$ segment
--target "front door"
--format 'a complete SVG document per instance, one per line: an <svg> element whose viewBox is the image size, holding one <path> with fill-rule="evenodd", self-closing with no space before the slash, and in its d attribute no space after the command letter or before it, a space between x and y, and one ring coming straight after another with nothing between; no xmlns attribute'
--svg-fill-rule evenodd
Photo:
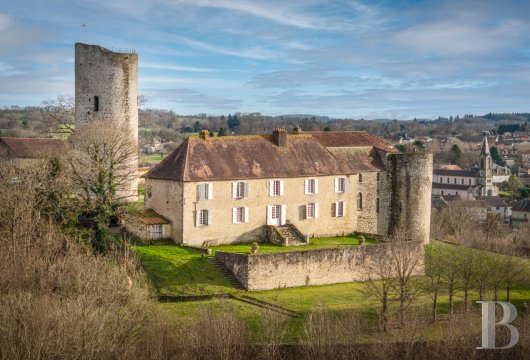
<svg viewBox="0 0 530 360"><path fill-rule="evenodd" d="M270 225L277 226L281 225L282 213L282 206L280 205L273 205L267 207L267 224Z"/></svg>

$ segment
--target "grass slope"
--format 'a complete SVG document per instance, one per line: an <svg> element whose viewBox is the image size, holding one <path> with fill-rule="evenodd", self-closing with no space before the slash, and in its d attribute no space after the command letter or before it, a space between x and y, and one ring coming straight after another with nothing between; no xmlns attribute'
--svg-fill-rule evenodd
<svg viewBox="0 0 530 360"><path fill-rule="evenodd" d="M146 272L148 277L156 289L160 294L173 295L199 295L224 293L236 291L214 265L209 262L206 257L202 257L200 253L195 250L174 245L135 245L134 247Z"/></svg>

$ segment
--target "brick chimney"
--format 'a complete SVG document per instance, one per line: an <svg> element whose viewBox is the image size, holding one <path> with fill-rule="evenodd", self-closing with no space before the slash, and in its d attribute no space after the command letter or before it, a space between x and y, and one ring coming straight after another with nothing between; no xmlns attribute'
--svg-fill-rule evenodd
<svg viewBox="0 0 530 360"><path fill-rule="evenodd" d="M209 130L205 129L204 129L200 131L199 136L201 138L204 140L207 140L209 137Z"/></svg>
<svg viewBox="0 0 530 360"><path fill-rule="evenodd" d="M275 142L277 146L282 147L286 147L287 145L287 131L283 128L277 128L273 130L273 137Z"/></svg>

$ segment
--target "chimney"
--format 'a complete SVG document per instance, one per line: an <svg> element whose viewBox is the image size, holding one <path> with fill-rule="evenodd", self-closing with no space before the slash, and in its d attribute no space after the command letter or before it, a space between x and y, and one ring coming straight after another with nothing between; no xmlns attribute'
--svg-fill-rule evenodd
<svg viewBox="0 0 530 360"><path fill-rule="evenodd" d="M275 142L277 146L282 147L286 147L287 145L287 131L283 128L277 128L273 130L273 137Z"/></svg>
<svg viewBox="0 0 530 360"><path fill-rule="evenodd" d="M207 140L209 137L209 130L204 129L200 131L199 137L203 139L203 140Z"/></svg>

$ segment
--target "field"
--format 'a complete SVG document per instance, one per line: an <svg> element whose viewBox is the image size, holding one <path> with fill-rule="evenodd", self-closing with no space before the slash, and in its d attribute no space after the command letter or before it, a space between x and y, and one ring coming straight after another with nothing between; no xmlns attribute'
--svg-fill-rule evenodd
<svg viewBox="0 0 530 360"><path fill-rule="evenodd" d="M244 296L254 301L269 303L286 309L298 315L294 318L279 314L275 315L285 318L288 330L282 340L294 343L299 339L304 320L315 309L324 308L330 311L340 313L351 311L359 311L372 319L376 319L379 303L366 290L366 284L361 282L291 288L254 292L240 291L231 286L215 266L210 263L207 256L202 256L199 251L174 245L137 245L135 247L148 277L159 294L181 296L217 294L231 294L232 298L166 303L160 303L158 308L176 322L190 322L206 308L218 313L231 311L244 321L252 331L256 332L263 317L269 311L260 306L237 300ZM524 304L530 301L530 288L527 275L520 282L514 285L511 291L511 302L521 309L525 308ZM314 248L321 246L343 246L348 242L355 243L356 239L344 238L319 239L314 244ZM429 295L424 293L416 296L412 308L428 309L431 303ZM439 300L438 310L443 318L448 311L448 297L443 290ZM213 247L214 250L245 252L249 249L248 245ZM460 287L455 296L455 307L458 312L462 306L463 294ZM474 308L479 306L473 302L479 299L478 292L472 289L470 295ZM521 263L526 266L525 274L530 274L530 261L520 259ZM391 311L396 309L398 301L393 294L390 305ZM279 251L261 244L259 252ZM434 242L429 246L447 247L451 245ZM501 289L499 300L505 300L505 291ZM425 280L418 276L417 281Z"/></svg>

